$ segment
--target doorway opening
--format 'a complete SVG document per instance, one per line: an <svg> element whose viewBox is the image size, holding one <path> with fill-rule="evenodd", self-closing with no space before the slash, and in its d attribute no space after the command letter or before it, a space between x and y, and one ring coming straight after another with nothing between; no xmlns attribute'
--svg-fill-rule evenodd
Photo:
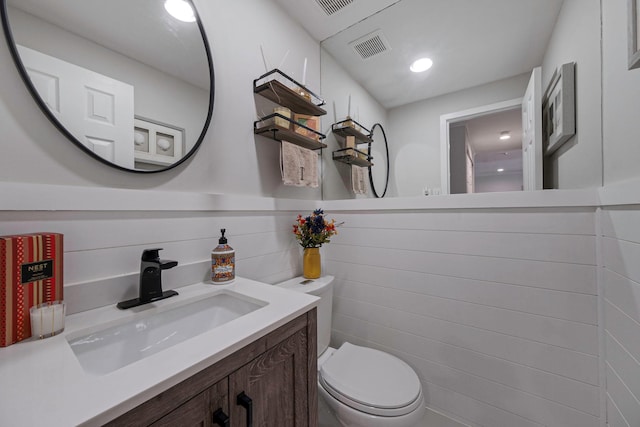
<svg viewBox="0 0 640 427"><path fill-rule="evenodd" d="M442 174L443 192L451 194L490 192L501 191L523 191L522 112L522 99L520 98L447 115L441 117L442 155Z"/></svg>

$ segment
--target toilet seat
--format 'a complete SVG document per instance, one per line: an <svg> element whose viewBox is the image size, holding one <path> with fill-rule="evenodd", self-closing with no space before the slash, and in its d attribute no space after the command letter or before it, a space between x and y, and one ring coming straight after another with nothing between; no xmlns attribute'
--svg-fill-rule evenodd
<svg viewBox="0 0 640 427"><path fill-rule="evenodd" d="M419 378L410 366L403 361L389 354L374 349L357 346L346 342L337 350L322 364L319 374L319 382L331 396L348 406L368 414L391 417L405 415L415 410L422 403L422 393Z"/></svg>

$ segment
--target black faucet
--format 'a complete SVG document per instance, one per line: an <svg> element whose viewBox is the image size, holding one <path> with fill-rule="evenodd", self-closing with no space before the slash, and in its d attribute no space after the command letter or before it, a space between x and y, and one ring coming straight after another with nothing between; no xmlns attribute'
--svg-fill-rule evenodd
<svg viewBox="0 0 640 427"><path fill-rule="evenodd" d="M156 248L152 249L145 249L142 254L141 261L139 284L139 297L117 303L117 307L121 309L125 309L145 304L178 295L175 290L162 291L161 271L172 268L178 265L178 261L165 260L161 260L159 256L159 252L163 248Z"/></svg>

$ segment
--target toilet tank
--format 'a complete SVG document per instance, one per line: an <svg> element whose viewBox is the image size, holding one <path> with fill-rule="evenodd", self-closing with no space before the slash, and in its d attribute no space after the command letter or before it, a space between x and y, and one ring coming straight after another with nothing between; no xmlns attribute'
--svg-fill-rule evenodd
<svg viewBox="0 0 640 427"><path fill-rule="evenodd" d="M318 357L324 352L329 345L330 340L332 311L333 287L334 276L323 276L317 279L308 279L301 276L276 284L276 286L289 289L294 291L301 292L320 297L320 301L317 310L317 336L318 348L317 353Z"/></svg>

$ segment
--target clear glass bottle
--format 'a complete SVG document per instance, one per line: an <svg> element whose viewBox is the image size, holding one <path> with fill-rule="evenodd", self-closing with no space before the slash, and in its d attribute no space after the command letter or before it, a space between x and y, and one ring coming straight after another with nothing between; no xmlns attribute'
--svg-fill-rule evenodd
<svg viewBox="0 0 640 427"><path fill-rule="evenodd" d="M211 253L211 281L216 284L227 284L232 282L235 278L235 250L228 245L226 237L224 235L227 229L221 229L221 233L222 235L219 240L219 244Z"/></svg>

